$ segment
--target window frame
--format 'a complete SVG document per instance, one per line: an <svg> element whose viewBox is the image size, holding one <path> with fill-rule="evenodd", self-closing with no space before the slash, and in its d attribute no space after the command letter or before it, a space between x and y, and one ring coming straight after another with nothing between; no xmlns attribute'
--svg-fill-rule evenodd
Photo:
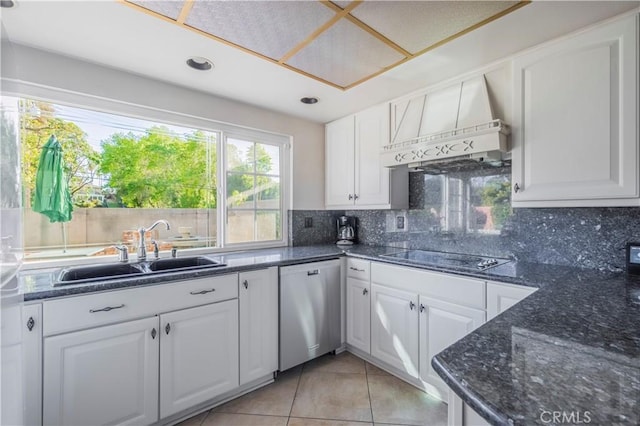
<svg viewBox="0 0 640 426"><path fill-rule="evenodd" d="M284 247L288 245L288 210L291 205L291 162L292 136L284 134L221 122L211 119L173 111L141 105L34 84L11 81L3 81L3 96L32 99L77 108L90 110L171 125L189 127L209 132L216 132L219 136L216 141L217 159L217 189L218 204L216 208L217 222L216 226L217 238L220 242L220 247L191 248L181 250L190 254L213 254L231 251L251 249ZM226 191L226 152L225 148L227 135L231 137L244 138L260 143L279 146L281 193L280 203L281 215L281 239L277 240L227 244L226 239L227 196ZM117 256L100 256L98 257L79 257L59 258L50 260L40 259L23 262L24 269L30 269L78 264L112 262ZM134 262L137 256L130 253L130 257Z"/></svg>

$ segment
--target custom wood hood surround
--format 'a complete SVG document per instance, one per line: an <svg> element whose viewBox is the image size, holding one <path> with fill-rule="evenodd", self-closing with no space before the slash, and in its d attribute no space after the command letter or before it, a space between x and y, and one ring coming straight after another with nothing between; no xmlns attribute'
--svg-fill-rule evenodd
<svg viewBox="0 0 640 426"><path fill-rule="evenodd" d="M247 1L173 1L119 0L124 4L193 31L217 41L232 46L339 89L347 90L391 69L526 5L531 1L408 1L404 2L360 1L269 1L265 2Z"/></svg>

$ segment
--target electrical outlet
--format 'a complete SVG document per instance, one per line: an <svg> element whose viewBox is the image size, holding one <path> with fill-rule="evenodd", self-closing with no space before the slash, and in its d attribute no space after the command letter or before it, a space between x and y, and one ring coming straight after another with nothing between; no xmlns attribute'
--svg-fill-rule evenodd
<svg viewBox="0 0 640 426"><path fill-rule="evenodd" d="M405 217L403 216L396 216L396 228L399 230L403 230L405 227Z"/></svg>
<svg viewBox="0 0 640 426"><path fill-rule="evenodd" d="M304 227L307 228L312 228L313 226L313 218L311 217L305 217L304 220Z"/></svg>

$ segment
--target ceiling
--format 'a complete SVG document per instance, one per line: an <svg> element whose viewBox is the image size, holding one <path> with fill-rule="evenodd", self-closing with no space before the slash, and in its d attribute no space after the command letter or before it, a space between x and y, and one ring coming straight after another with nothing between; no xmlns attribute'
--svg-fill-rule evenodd
<svg viewBox="0 0 640 426"><path fill-rule="evenodd" d="M124 4L215 40L237 48L337 88L347 90L440 45L526 5L529 1L404 1L400 2L364 1L191 1L123 0Z"/></svg>
<svg viewBox="0 0 640 426"><path fill-rule="evenodd" d="M465 9L469 3L445 2L366 1L361 4L337 1L329 5L314 0L281 2L259 1L250 2L197 0L181 25L177 22L184 7L184 1L148 1L145 6L173 14L180 9L176 18L159 18L152 12L142 13L140 6L123 1L59 1L15 0L15 7L1 10L2 34L11 42L68 56L319 122L327 122L483 66L540 43L640 6L639 1L536 1L450 40L450 35L470 27L472 20L445 18L431 39L423 27L428 17L416 11L455 4ZM346 70L349 64L380 60L387 55L365 47L358 41L362 35L382 44L390 59L377 63L379 73L370 67L356 72ZM209 22L205 12L198 22L193 14L200 8L225 8L223 24ZM184 62L191 56L207 57L214 62L215 68L205 72L190 69ZM300 97L317 97L320 101L313 105L301 104ZM186 23L217 33L216 37L187 27ZM382 38L362 29L354 20L378 31ZM410 54L403 57L398 49L383 40L391 41ZM317 35L327 19L336 21ZM265 19L272 23L269 31L263 31ZM336 52L338 59L322 59ZM387 62L398 65L385 71ZM313 13L306 17L303 11L312 9ZM308 31L316 38L300 35ZM322 46L313 51L315 42ZM503 7L508 2L495 2ZM319 78L310 77L311 71ZM437 45L443 39L448 42Z"/></svg>

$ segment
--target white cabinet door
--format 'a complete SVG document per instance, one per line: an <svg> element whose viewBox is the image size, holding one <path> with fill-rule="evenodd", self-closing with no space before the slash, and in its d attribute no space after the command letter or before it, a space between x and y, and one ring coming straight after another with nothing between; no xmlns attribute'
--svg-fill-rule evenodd
<svg viewBox="0 0 640 426"><path fill-rule="evenodd" d="M158 385L159 357L158 344L159 340L158 319L154 317L45 338L44 342L43 423L47 425L126 425L143 425L158 421Z"/></svg>
<svg viewBox="0 0 640 426"><path fill-rule="evenodd" d="M349 116L327 124L325 128L326 135L325 142L325 202L327 207L333 207L337 206L348 207L354 204L353 198L355 193L354 184L354 163L355 147L354 116Z"/></svg>
<svg viewBox="0 0 640 426"><path fill-rule="evenodd" d="M238 300L231 300L164 314L160 316L160 333L161 337L160 352L160 417L164 418L228 391L239 386L238 357Z"/></svg>
<svg viewBox="0 0 640 426"><path fill-rule="evenodd" d="M417 378L419 374L418 355L418 302L416 294L371 283L371 304L371 355L404 372L410 376Z"/></svg>
<svg viewBox="0 0 640 426"><path fill-rule="evenodd" d="M381 161L381 152L383 148L389 141L389 104L383 104L358 113L355 117L355 201L356 205L386 205L390 203L389 182L390 169L382 166Z"/></svg>
<svg viewBox="0 0 640 426"><path fill-rule="evenodd" d="M537 290L537 288L527 287L508 284L487 282L487 320L490 320L499 314L505 311L525 298Z"/></svg>
<svg viewBox="0 0 640 426"><path fill-rule="evenodd" d="M434 386L442 395L446 395L448 388L431 366L431 359L438 353L475 329L485 322L485 311L457 305L420 295L420 376L422 380Z"/></svg>
<svg viewBox="0 0 640 426"><path fill-rule="evenodd" d="M347 327L347 343L356 348L370 355L371 349L370 341L371 333L371 321L370 310L371 306L370 297L370 282L354 278L348 277L346 285L347 291L346 323Z"/></svg>
<svg viewBox="0 0 640 426"><path fill-rule="evenodd" d="M24 385L24 399L23 424L28 425L37 425L42 424L42 336L43 329L42 324L42 305L39 303L35 304L22 306L22 354Z"/></svg>
<svg viewBox="0 0 640 426"><path fill-rule="evenodd" d="M635 15L544 46L514 60L514 117L512 138L513 144L513 205L519 207L568 206L618 206L639 204L638 157L638 91L637 80L638 70L637 15Z"/></svg>
<svg viewBox="0 0 640 426"><path fill-rule="evenodd" d="M274 372L278 369L278 271L277 266L269 269L240 273L239 278L240 285L239 292L240 343L240 386Z"/></svg>

